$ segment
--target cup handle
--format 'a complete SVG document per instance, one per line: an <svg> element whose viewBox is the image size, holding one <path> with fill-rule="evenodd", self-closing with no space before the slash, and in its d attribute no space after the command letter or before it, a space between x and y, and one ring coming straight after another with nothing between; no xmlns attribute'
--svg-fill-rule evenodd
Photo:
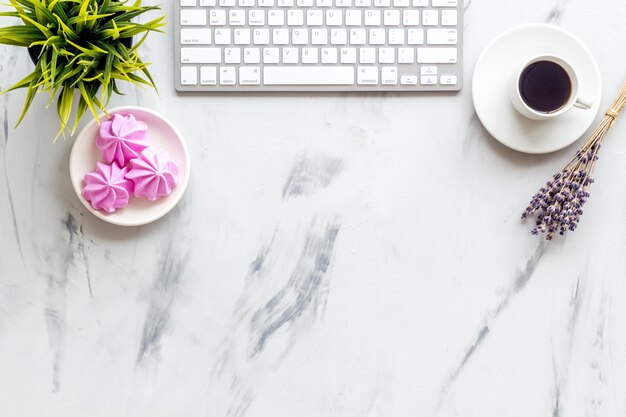
<svg viewBox="0 0 626 417"><path fill-rule="evenodd" d="M593 106L593 102L583 97L578 97L574 104L575 107L583 109L589 109Z"/></svg>

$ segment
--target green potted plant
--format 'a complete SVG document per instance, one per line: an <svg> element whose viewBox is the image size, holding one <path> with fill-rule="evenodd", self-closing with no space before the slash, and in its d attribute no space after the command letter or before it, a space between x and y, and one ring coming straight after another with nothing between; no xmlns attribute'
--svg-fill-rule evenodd
<svg viewBox="0 0 626 417"><path fill-rule="evenodd" d="M0 28L0 43L27 48L35 65L33 72L2 93L21 88L27 88L25 104L18 121L19 126L38 92L49 93L51 100L56 99L60 128L57 137L68 129L75 95L78 99L73 126L71 130L73 134L81 118L88 109L97 120L99 110L106 113L106 105L113 94L121 94L118 85L120 80L157 89L145 63L139 58L138 49L150 32L159 30L164 25L162 16L145 23L137 23L134 19L147 12L160 9L160 6L141 6L141 0L136 0L131 4L126 0L9 0L9 5L15 10L0 13L0 16L20 18L22 24ZM133 44L133 37L138 37L138 41Z"/></svg>

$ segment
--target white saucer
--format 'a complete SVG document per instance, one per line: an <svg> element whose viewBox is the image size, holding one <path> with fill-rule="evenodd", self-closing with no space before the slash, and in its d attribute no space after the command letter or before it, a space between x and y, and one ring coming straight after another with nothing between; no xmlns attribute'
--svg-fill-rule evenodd
<svg viewBox="0 0 626 417"><path fill-rule="evenodd" d="M602 95L601 76L596 62L590 51L579 39L569 32L555 26L543 24L529 24L516 27L501 34L488 45L479 58L474 71L472 88L474 105L477 115L490 134L504 145L518 151L533 154L547 153L559 150L571 144L581 137L592 124L598 112ZM594 103L591 109L586 110L573 108L563 115L544 121L533 121L519 114L511 104L508 94L508 88L513 72L525 61L541 54L556 54L568 60L576 70L580 79L579 94L589 99Z"/></svg>
<svg viewBox="0 0 626 417"><path fill-rule="evenodd" d="M99 126L95 120L90 121L81 131L75 139L70 156L70 176L73 187L79 199L90 212L104 221L121 226L134 226L143 225L154 221L162 217L175 207L184 193L189 181L190 171L190 159L184 139L174 125L161 115L145 108L127 106L113 109L109 111L110 116L116 113L132 113L139 120L148 124L148 129L146 137L149 144L157 149L165 150L178 166L179 170L177 184L170 195L153 202L143 198L131 197L128 206L109 214L103 211L95 210L91 205L82 195L83 181L85 174L94 171L96 167L96 162L103 161L102 154L95 144ZM106 116L102 113L99 120L105 120Z"/></svg>

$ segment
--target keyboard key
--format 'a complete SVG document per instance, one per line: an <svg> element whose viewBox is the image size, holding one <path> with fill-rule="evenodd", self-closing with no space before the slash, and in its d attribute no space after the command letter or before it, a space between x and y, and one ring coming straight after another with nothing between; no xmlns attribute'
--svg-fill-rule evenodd
<svg viewBox="0 0 626 417"><path fill-rule="evenodd" d="M403 85L417 85L417 76L407 75L403 75L400 79L400 83Z"/></svg>
<svg viewBox="0 0 626 417"><path fill-rule="evenodd" d="M261 7L274 7L275 1L276 0L258 0L258 6Z"/></svg>
<svg viewBox="0 0 626 417"><path fill-rule="evenodd" d="M308 29L292 29L292 44L295 45L304 45L308 44Z"/></svg>
<svg viewBox="0 0 626 417"><path fill-rule="evenodd" d="M347 10L345 14L345 16L346 26L360 26L361 24L361 10Z"/></svg>
<svg viewBox="0 0 626 417"><path fill-rule="evenodd" d="M343 45L347 44L347 30L342 28L343 29L332 29L331 32L331 44L336 45Z"/></svg>
<svg viewBox="0 0 626 417"><path fill-rule="evenodd" d="M429 0L413 0L412 5L413 3L413 7L428 7L429 5Z"/></svg>
<svg viewBox="0 0 626 417"><path fill-rule="evenodd" d="M197 85L197 81L198 75L196 66L182 66L181 69L181 85Z"/></svg>
<svg viewBox="0 0 626 417"><path fill-rule="evenodd" d="M294 5L294 0L278 0L278 6L281 7L293 7Z"/></svg>
<svg viewBox="0 0 626 417"><path fill-rule="evenodd" d="M422 24L425 26L437 26L439 23L439 14L437 10L423 10L422 13Z"/></svg>
<svg viewBox="0 0 626 417"><path fill-rule="evenodd" d="M403 29L389 29L388 34L388 41L390 45L402 45L404 44L405 30Z"/></svg>
<svg viewBox="0 0 626 417"><path fill-rule="evenodd" d="M225 48L224 51L224 63L231 64L240 64L241 62L241 48Z"/></svg>
<svg viewBox="0 0 626 417"><path fill-rule="evenodd" d="M337 66L331 67L309 67L305 66L297 67L283 67L274 66L263 68L263 80L266 85L354 85L354 67L341 67ZM377 70L377 67L370 67L373 68Z"/></svg>
<svg viewBox="0 0 626 417"><path fill-rule="evenodd" d="M222 26L226 24L226 12L225 10L213 9L215 10L210 10L209 15L209 24L212 26Z"/></svg>
<svg viewBox="0 0 626 417"><path fill-rule="evenodd" d="M457 76L455 75L444 75L440 76L440 84L445 85L456 85L457 83Z"/></svg>
<svg viewBox="0 0 626 417"><path fill-rule="evenodd" d="M408 29L408 36L407 43L410 45L420 45L424 43L424 30L422 29Z"/></svg>
<svg viewBox="0 0 626 417"><path fill-rule="evenodd" d="M244 48L244 63L249 64L256 64L260 63L260 48Z"/></svg>
<svg viewBox="0 0 626 417"><path fill-rule="evenodd" d="M313 5L313 0L297 0L297 6L300 7L312 7Z"/></svg>
<svg viewBox="0 0 626 417"><path fill-rule="evenodd" d="M336 7L352 7L352 0L336 0Z"/></svg>
<svg viewBox="0 0 626 417"><path fill-rule="evenodd" d="M456 26L457 24L457 11L455 10L443 10L441 13L441 21L442 26Z"/></svg>
<svg viewBox="0 0 626 417"><path fill-rule="evenodd" d="M277 45L285 45L289 44L289 29L285 29L281 28L282 29L273 29L272 36L272 42Z"/></svg>
<svg viewBox="0 0 626 417"><path fill-rule="evenodd" d="M235 0L219 0L218 3L220 7L234 7L235 5Z"/></svg>
<svg viewBox="0 0 626 417"><path fill-rule="evenodd" d="M332 7L332 0L316 0L316 6L319 7Z"/></svg>
<svg viewBox="0 0 626 417"><path fill-rule="evenodd" d="M403 25L406 26L418 26L419 24L419 18L420 14L418 10L404 10L403 13Z"/></svg>
<svg viewBox="0 0 626 417"><path fill-rule="evenodd" d="M338 54L337 48L322 48L321 53L321 62L324 64L337 64Z"/></svg>
<svg viewBox="0 0 626 417"><path fill-rule="evenodd" d="M200 0L200 6L205 7L215 7L216 5L216 0Z"/></svg>
<svg viewBox="0 0 626 417"><path fill-rule="evenodd" d="M421 76L420 80L420 84L423 85L436 85L437 83L437 76Z"/></svg>
<svg viewBox="0 0 626 417"><path fill-rule="evenodd" d="M217 74L216 67L208 67L204 66L200 68L200 81L201 85L216 85L217 83Z"/></svg>
<svg viewBox="0 0 626 417"><path fill-rule="evenodd" d="M253 0L239 0L239 7L254 7L255 5L255 1Z"/></svg>
<svg viewBox="0 0 626 417"><path fill-rule="evenodd" d="M302 48L302 63L307 64L317 64L318 62L318 49L316 48Z"/></svg>
<svg viewBox="0 0 626 417"><path fill-rule="evenodd" d="M182 26L205 26L207 18L205 10L189 10L185 9L180 11L180 22Z"/></svg>
<svg viewBox="0 0 626 417"><path fill-rule="evenodd" d="M265 28L260 28L262 29L254 29L253 34L253 41L255 45L267 45L271 42L270 41L269 29Z"/></svg>
<svg viewBox="0 0 626 417"><path fill-rule="evenodd" d="M353 64L356 63L356 48L341 48L341 52L340 61L342 63L349 63Z"/></svg>
<svg viewBox="0 0 626 417"><path fill-rule="evenodd" d="M422 66L420 69L420 74L423 75L437 75L438 71L438 68L435 66Z"/></svg>
<svg viewBox="0 0 626 417"><path fill-rule="evenodd" d="M365 29L351 29L350 32L350 44L355 45L364 45L366 42L366 33Z"/></svg>
<svg viewBox="0 0 626 417"><path fill-rule="evenodd" d="M264 48L263 51L263 60L264 64L274 64L279 63L279 48L276 48L272 47L270 48Z"/></svg>
<svg viewBox="0 0 626 417"><path fill-rule="evenodd" d="M359 53L359 62L363 64L371 64L376 63L376 48L360 48Z"/></svg>
<svg viewBox="0 0 626 417"><path fill-rule="evenodd" d="M282 53L282 57L283 63L288 64L295 64L299 63L299 49L297 48L283 48Z"/></svg>
<svg viewBox="0 0 626 417"><path fill-rule="evenodd" d="M239 67L239 85L260 85L261 79L261 72L259 67L247 67Z"/></svg>
<svg viewBox="0 0 626 417"><path fill-rule="evenodd" d="M328 44L328 30L326 29L312 29L311 32L311 44L316 45L324 45Z"/></svg>
<svg viewBox="0 0 626 417"><path fill-rule="evenodd" d="M180 0L180 6L183 7L195 7L196 5L196 0Z"/></svg>
<svg viewBox="0 0 626 417"><path fill-rule="evenodd" d="M366 10L365 12L365 16L364 21L366 26L380 26L381 22L381 11L379 10Z"/></svg>
<svg viewBox="0 0 626 417"><path fill-rule="evenodd" d="M220 67L219 72L220 81L220 85L235 85L236 83L236 68L234 67Z"/></svg>
<svg viewBox="0 0 626 417"><path fill-rule="evenodd" d="M357 69L357 84L362 85L378 85L378 67L374 66L359 66Z"/></svg>
<svg viewBox="0 0 626 417"><path fill-rule="evenodd" d="M387 26L398 26L400 23L400 11L391 9L392 10L385 10L384 13L384 25Z"/></svg>
<svg viewBox="0 0 626 417"><path fill-rule="evenodd" d="M398 48L398 63L403 64L411 64L415 63L415 52L414 48Z"/></svg>
<svg viewBox="0 0 626 417"><path fill-rule="evenodd" d="M457 7L457 0L432 0L432 6L435 7Z"/></svg>
<svg viewBox="0 0 626 417"><path fill-rule="evenodd" d="M394 7L409 7L409 0L394 0Z"/></svg>
<svg viewBox="0 0 626 417"><path fill-rule="evenodd" d="M377 51L379 52L378 61L379 63L386 64L391 64L395 63L395 49L393 48L381 48Z"/></svg>
<svg viewBox="0 0 626 417"><path fill-rule="evenodd" d="M268 12L268 25L271 26L283 26L285 23L285 11L283 10L272 10Z"/></svg>
<svg viewBox="0 0 626 417"><path fill-rule="evenodd" d="M389 7L391 3L391 1L389 0L374 0L374 6L377 7Z"/></svg>
<svg viewBox="0 0 626 417"><path fill-rule="evenodd" d="M339 10L326 10L326 25L329 26L341 26L343 21L343 15L341 11Z"/></svg>
<svg viewBox="0 0 626 417"><path fill-rule="evenodd" d="M207 45L211 44L211 29L181 29L181 44L188 44Z"/></svg>
<svg viewBox="0 0 626 417"><path fill-rule="evenodd" d="M319 26L323 25L323 16L324 14L322 10L313 9L309 10L308 10L306 14L307 18L307 25L310 26Z"/></svg>
<svg viewBox="0 0 626 417"><path fill-rule="evenodd" d="M398 74L397 67L393 66L383 66L381 69L381 83L384 85L396 85L398 82Z"/></svg>
<svg viewBox="0 0 626 417"><path fill-rule="evenodd" d="M241 26L245 25L246 21L245 16L245 11L243 10L230 10L229 13L229 24L232 26Z"/></svg>
<svg viewBox="0 0 626 417"><path fill-rule="evenodd" d="M355 0L355 6L358 7L371 7L372 0Z"/></svg>
<svg viewBox="0 0 626 417"><path fill-rule="evenodd" d="M421 64L426 64L430 63L434 64L447 63L457 63L457 48L417 48L417 62Z"/></svg>
<svg viewBox="0 0 626 417"><path fill-rule="evenodd" d="M457 45L457 29L427 29L427 44L432 45Z"/></svg>
<svg viewBox="0 0 626 417"><path fill-rule="evenodd" d="M229 45L231 42L231 29L221 28L220 29L216 29L214 34L215 38L214 40L216 45Z"/></svg>
<svg viewBox="0 0 626 417"><path fill-rule="evenodd" d="M199 48L195 48L182 47L181 50L181 63L186 64L202 64L221 63L221 48L204 48L206 47Z"/></svg>
<svg viewBox="0 0 626 417"><path fill-rule="evenodd" d="M303 26L304 22L304 14L303 10L297 10L293 9L295 10L288 10L287 15L287 24L290 26Z"/></svg>
<svg viewBox="0 0 626 417"><path fill-rule="evenodd" d="M384 45L386 42L386 34L385 29L370 29L369 32L369 43L373 45Z"/></svg>
<svg viewBox="0 0 626 417"><path fill-rule="evenodd" d="M252 43L250 42L251 38L251 34L250 29L244 28L246 29L235 29L234 32L234 44L239 45L246 45Z"/></svg>
<svg viewBox="0 0 626 417"><path fill-rule="evenodd" d="M265 12L264 10L260 10L256 9L258 10L251 10L248 12L249 24L251 26L261 26L265 25Z"/></svg>

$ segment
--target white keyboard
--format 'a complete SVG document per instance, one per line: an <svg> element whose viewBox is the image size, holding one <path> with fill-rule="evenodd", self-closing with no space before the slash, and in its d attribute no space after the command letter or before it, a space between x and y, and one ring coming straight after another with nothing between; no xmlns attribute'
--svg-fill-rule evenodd
<svg viewBox="0 0 626 417"><path fill-rule="evenodd" d="M175 36L176 58L176 89L181 91L458 91L462 85L462 0L175 0L176 24Z"/></svg>

